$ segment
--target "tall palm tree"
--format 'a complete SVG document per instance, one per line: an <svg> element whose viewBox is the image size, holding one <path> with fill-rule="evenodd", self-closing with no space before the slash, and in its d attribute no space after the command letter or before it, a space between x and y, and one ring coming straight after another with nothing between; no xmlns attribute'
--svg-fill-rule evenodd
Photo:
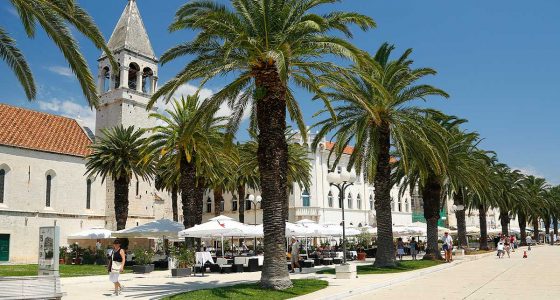
<svg viewBox="0 0 560 300"><path fill-rule="evenodd" d="M329 133L334 133L337 145L336 158L332 165L336 166L342 154L342 149L355 141L355 150L349 157L348 170L354 165L358 173L364 173L366 180L375 184L375 206L378 230L378 244L375 266L395 266L393 241L390 191L392 186L391 177L390 152L392 146L399 157L402 165L408 168L413 161L419 163L431 163L435 166L443 167L445 160L440 154L446 151L436 151L430 137L439 136L440 126L432 120L423 117L427 110L409 104L415 100L424 99L432 95L447 97L445 92L432 86L416 83L426 76L435 74L435 70L428 68L412 68L413 61L409 58L411 50L407 50L397 59L389 59L394 47L384 43L374 56L365 58L364 62L355 65L347 72L330 73L322 78L328 88L323 94L341 105L334 107L336 118L328 118L314 125L321 128L311 146L315 150L319 142Z"/></svg>
<svg viewBox="0 0 560 300"><path fill-rule="evenodd" d="M200 79L203 84L212 78L232 74L234 79L208 101L208 106L219 106L226 101L234 110L230 122L230 133L236 131L245 110L250 109L259 131L259 144L258 157L263 199L262 203L264 218L264 249L265 259L260 284L265 288L284 289L292 286L285 264L284 250L285 224L282 213L285 208L288 147L284 134L287 110L304 135L305 128L300 108L291 91L290 85L296 85L314 93L319 92L316 74L337 68L325 55L331 55L358 60L362 52L343 38L330 33L334 31L351 37L349 25L355 24L366 30L376 25L370 17L351 12L331 12L321 16L315 12L326 4L336 2L331 0L231 0L230 5L220 4L216 1L201 0L188 2L177 11L175 19L170 27L170 31L194 30L200 33L193 40L177 46L167 51L161 58L162 63L167 63L181 56L194 55L194 59L152 97L152 103L164 95L167 100L182 85L192 80Z"/></svg>
<svg viewBox="0 0 560 300"><path fill-rule="evenodd" d="M532 222L533 228L533 237L537 242L539 238L539 221L543 216L543 212L545 205L546 191L549 187L544 178L538 178L534 176L530 175L525 177L523 184L526 191L527 200L530 206L528 213L528 221Z"/></svg>
<svg viewBox="0 0 560 300"><path fill-rule="evenodd" d="M158 166L156 173L155 179L154 181L156 189L162 191L168 191L171 195L173 220L178 222L178 207L179 171L174 160L173 153L167 153L157 159L162 161L155 164Z"/></svg>
<svg viewBox="0 0 560 300"><path fill-rule="evenodd" d="M171 155L173 163L179 174L179 189L181 197L182 209L184 218L183 222L186 229L201 223L203 194L206 187L199 177L203 169L211 170L215 169L218 150L224 142L223 129L223 118L215 117L215 110L200 110L199 96L196 94L173 102L172 108L166 109L164 113L154 113L150 115L162 124L152 129L153 134L150 138L150 144L145 153L145 157L153 157ZM190 247L194 247L194 239L186 239Z"/></svg>
<svg viewBox="0 0 560 300"><path fill-rule="evenodd" d="M110 129L102 129L102 135L92 146L92 152L87 158L86 167L88 176L101 176L103 181L108 178L112 180L114 185L114 204L117 230L125 229L127 220L129 200L128 196L130 180L134 177L140 177L146 180L151 179L154 171L153 164L145 162L142 152L146 144L145 130L141 129L137 129L133 126L125 128L121 125Z"/></svg>
<svg viewBox="0 0 560 300"><path fill-rule="evenodd" d="M239 222L244 223L245 219L246 197L246 188L257 190L259 186L259 174L257 169L256 171L252 162L257 159L253 149L252 144L244 143L237 143L236 148L237 155L235 181L237 194L239 201Z"/></svg>
<svg viewBox="0 0 560 300"><path fill-rule="evenodd" d="M301 188L309 189L311 185L312 173L311 175L312 168L308 156L309 152L306 145L302 145L294 141L295 132L288 128L285 133L288 144L288 157L287 188L287 196L291 192L296 184ZM242 151L240 168L243 173L259 174L259 163L257 157L259 147L258 146L258 142L257 133L250 131L251 140L250 140L243 144ZM289 198L288 196L283 200L285 201L284 210L284 220L288 219ZM255 185L250 187L254 189L262 190L262 187L258 181L254 181Z"/></svg>
<svg viewBox="0 0 560 300"><path fill-rule="evenodd" d="M37 24L43 28L48 37L52 40L62 53L81 86L84 95L90 105L96 107L98 102L96 83L83 56L80 51L78 45L70 30L75 29L88 39L99 49L107 53L112 64L116 65L110 51L107 47L103 36L90 16L73 0L9 0L17 12L28 38L35 38ZM28 99L33 101L36 97L36 87L31 70L24 56L17 46L15 41L4 28L0 27L0 58L12 69L23 88Z"/></svg>

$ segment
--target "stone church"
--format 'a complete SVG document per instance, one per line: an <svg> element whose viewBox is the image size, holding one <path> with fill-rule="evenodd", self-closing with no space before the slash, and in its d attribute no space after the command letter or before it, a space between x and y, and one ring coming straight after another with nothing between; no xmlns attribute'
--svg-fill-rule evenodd
<svg viewBox="0 0 560 300"><path fill-rule="evenodd" d="M89 178L85 176L85 158L88 154L94 137L89 129L81 126L75 119L0 104L0 262L37 263L39 227L57 225L61 231L61 245L66 244L68 235L90 228L116 229L112 182L102 182L101 178ZM147 102L157 86L158 63L135 1L129 1L110 38L108 45L119 65L119 70L113 70L104 52L98 60L98 89L100 97L100 104L96 112L96 135L100 134L101 129L122 125L148 128L155 125L148 116L152 111L146 111ZM170 195L156 190L151 183L133 179L130 188L130 203L127 227L134 226L165 217L171 218Z"/></svg>

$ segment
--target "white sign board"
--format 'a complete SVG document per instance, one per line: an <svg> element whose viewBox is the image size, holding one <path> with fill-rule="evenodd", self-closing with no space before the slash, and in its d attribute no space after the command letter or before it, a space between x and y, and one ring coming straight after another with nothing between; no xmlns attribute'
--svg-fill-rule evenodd
<svg viewBox="0 0 560 300"><path fill-rule="evenodd" d="M39 258L38 262L39 268L39 276L53 276L51 275L59 276L59 240L60 232L59 227L55 226L49 227L39 227Z"/></svg>

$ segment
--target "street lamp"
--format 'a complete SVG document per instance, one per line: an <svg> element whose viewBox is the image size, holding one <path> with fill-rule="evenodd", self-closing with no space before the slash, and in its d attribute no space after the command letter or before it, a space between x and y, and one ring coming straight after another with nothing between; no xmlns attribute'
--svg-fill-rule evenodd
<svg viewBox="0 0 560 300"><path fill-rule="evenodd" d="M261 203L262 199L262 198L260 195L256 196L252 194L250 195L249 195L247 200L251 202L254 206L254 224L256 227L257 223L257 204ZM256 256L256 254L257 239L255 236L254 241L254 252Z"/></svg>
<svg viewBox="0 0 560 300"><path fill-rule="evenodd" d="M345 225L344 202L344 198L345 192L347 187L351 186L356 180L357 175L353 172L349 172L344 169L340 174L332 172L328 173L327 178L328 183L329 182L330 186L333 186L337 188L339 192L339 202L341 205L342 213L343 245L343 264L346 265L346 244Z"/></svg>

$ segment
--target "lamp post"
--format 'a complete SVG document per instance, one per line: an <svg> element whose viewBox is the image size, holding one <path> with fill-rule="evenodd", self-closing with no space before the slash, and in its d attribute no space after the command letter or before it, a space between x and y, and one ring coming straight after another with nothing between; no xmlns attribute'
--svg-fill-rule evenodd
<svg viewBox="0 0 560 300"><path fill-rule="evenodd" d="M347 187L351 186L356 180L356 174L352 172L352 173L345 170L340 173L340 174L332 172L328 173L327 178L328 183L329 182L330 186L333 186L337 188L339 192L339 202L341 205L342 213L343 247L343 264L346 265L346 244L345 223L344 200L345 190L346 192Z"/></svg>
<svg viewBox="0 0 560 300"><path fill-rule="evenodd" d="M254 206L254 224L256 227L257 223L257 204L261 203L262 199L262 198L260 195L256 196L252 194L250 195L249 195L247 200L251 202ZM257 239L255 236L254 241L254 252L256 256L256 254Z"/></svg>

